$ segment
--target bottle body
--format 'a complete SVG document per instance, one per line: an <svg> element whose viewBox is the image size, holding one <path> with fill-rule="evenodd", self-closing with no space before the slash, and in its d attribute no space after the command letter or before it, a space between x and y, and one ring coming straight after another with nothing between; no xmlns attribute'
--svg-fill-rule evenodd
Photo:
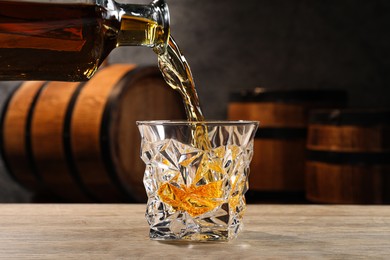
<svg viewBox="0 0 390 260"><path fill-rule="evenodd" d="M156 28L162 27L149 18L150 14L144 18L141 14L135 13L138 10L154 12L153 7L130 5L118 5L112 1L100 1L80 0L53 2L42 1L0 1L0 80L43 80L80 81L89 80L107 56L115 47L125 45L142 45L153 47L164 37Z"/></svg>

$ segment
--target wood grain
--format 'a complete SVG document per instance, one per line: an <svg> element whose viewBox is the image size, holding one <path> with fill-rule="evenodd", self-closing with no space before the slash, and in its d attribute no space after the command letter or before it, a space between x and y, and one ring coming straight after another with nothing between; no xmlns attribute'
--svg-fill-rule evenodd
<svg viewBox="0 0 390 260"><path fill-rule="evenodd" d="M1 204L0 209L0 259L142 259L158 258L163 259L309 259L388 259L390 255L390 206L334 206L312 205L295 206L275 205L249 205L244 219L245 225L244 230L236 240L229 242L207 243L159 242L149 240L147 223L144 218L145 205L85 204L34 204Z"/></svg>
<svg viewBox="0 0 390 260"><path fill-rule="evenodd" d="M79 95L73 110L71 122L71 144L73 157L79 174L87 187L92 187L91 191L99 200L103 202L123 200L123 196L112 182L102 159L102 154L100 142L101 134L102 116L107 102L112 90L125 74L136 67L135 65L121 64L116 64L102 70L86 83Z"/></svg>
<svg viewBox="0 0 390 260"><path fill-rule="evenodd" d="M390 132L390 126L378 125L374 126L352 125L339 126L322 124L309 124L308 130L307 149L317 151L355 152L384 152L390 150L390 142L386 141Z"/></svg>
<svg viewBox="0 0 390 260"><path fill-rule="evenodd" d="M306 188L306 198L312 202L323 203L346 204L390 204L390 194L389 190L390 184L390 165L364 165L342 164L333 164L318 162L314 162L306 161L306 174L305 178Z"/></svg>
<svg viewBox="0 0 390 260"><path fill-rule="evenodd" d="M26 135L27 119L29 112L31 106L37 93L44 83L43 81L31 81L24 83L24 88L19 88L14 94L11 99L4 117L2 133L3 145L2 149L3 151L3 158L7 163L8 168L12 169L11 173L13 177L29 189L39 189L40 183L31 171L30 162L28 158L28 153L26 149Z"/></svg>
<svg viewBox="0 0 390 260"><path fill-rule="evenodd" d="M304 136L286 139L280 136L277 138L259 138L255 139L254 156L252 160L251 167L252 172L249 177L251 189L259 191L278 191L299 192L304 190L304 166L305 154L304 152L306 140ZM277 128L281 129L292 128L300 130L305 130L307 123L307 114L308 108L303 104L295 104L271 102L249 102L245 103L241 102L235 103L233 102L228 105L228 118L231 120L260 120L260 125L259 134L261 135L262 130L269 128L273 129Z"/></svg>
<svg viewBox="0 0 390 260"><path fill-rule="evenodd" d="M305 185L304 180L305 176L304 171L305 163L305 156L304 139L298 139L285 140L281 139L267 139L257 138L254 142L254 157L251 163L251 172L249 176L249 183L251 190L266 191L277 191L298 192L302 190ZM259 131L261 135L261 125Z"/></svg>
<svg viewBox="0 0 390 260"><path fill-rule="evenodd" d="M228 107L228 111L229 117L233 120L238 120L242 119L249 120L260 120L261 126L264 127L282 127L301 128L305 128L307 124L307 108L302 104L290 104L271 102L252 102L244 103L241 102L237 103L230 103Z"/></svg>
<svg viewBox="0 0 390 260"><path fill-rule="evenodd" d="M56 194L64 198L68 198L82 202L88 201L74 180L67 164L63 140L65 119L69 101L79 84L78 82L58 82L55 81L47 83L42 91L36 104L33 113L30 133L31 149L36 168L48 190L52 190Z"/></svg>
<svg viewBox="0 0 390 260"><path fill-rule="evenodd" d="M310 201L325 203L353 204L390 204L390 167L389 158L390 144L389 140L390 134L389 118L390 110L375 110L367 109L351 110L331 110L315 111L311 115L308 127L306 170L305 176L306 196Z"/></svg>

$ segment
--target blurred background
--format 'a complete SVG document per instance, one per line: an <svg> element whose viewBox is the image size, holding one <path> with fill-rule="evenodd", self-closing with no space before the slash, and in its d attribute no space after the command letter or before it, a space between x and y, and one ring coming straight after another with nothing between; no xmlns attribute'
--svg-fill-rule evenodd
<svg viewBox="0 0 390 260"><path fill-rule="evenodd" d="M390 32L390 2L386 0L342 0L338 1L284 0L245 0L241 1L225 0L167 0L170 8L171 22L171 33L179 45L191 67L195 79L203 110L207 119L226 119L228 115L228 107L231 93L261 87L269 89L288 90L304 89L315 90L343 90L347 92L349 106L356 108L390 108ZM150 49L139 47L124 47L115 49L108 58L110 64L121 63L132 63L142 65L157 65L157 58ZM34 196L11 180L3 166L0 172L0 202L31 202ZM1 82L1 104L16 86L17 82ZM144 3L149 1L121 1L121 2Z"/></svg>
<svg viewBox="0 0 390 260"><path fill-rule="evenodd" d="M384 0L362 1L344 0L340 1L280 0L246 0L238 2L231 0L168 0L171 12L172 34L180 46L192 69L205 114L209 119L221 119L226 117L226 105L228 101L229 92L256 87L292 89L299 88L322 89L343 89L349 91L350 105L355 107L382 106L389 106L390 96L389 80L390 56L390 34L386 32L390 25L390 3ZM148 49L129 48L114 50L109 61L155 64L156 58Z"/></svg>

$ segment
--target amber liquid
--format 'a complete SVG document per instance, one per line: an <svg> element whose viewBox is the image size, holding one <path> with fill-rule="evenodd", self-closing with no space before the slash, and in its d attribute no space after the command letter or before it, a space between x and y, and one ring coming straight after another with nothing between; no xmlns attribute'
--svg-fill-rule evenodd
<svg viewBox="0 0 390 260"><path fill-rule="evenodd" d="M159 66L162 73L164 77L166 82L174 89L178 91L182 96L186 111L188 120L198 122L204 121L204 117L201 109L200 104L193 77L189 66L185 58L182 54L178 46L172 37L170 37L166 52L158 56Z"/></svg>
<svg viewBox="0 0 390 260"><path fill-rule="evenodd" d="M171 38L168 45L167 50L164 54L159 55L159 66L166 81L170 86L181 94L187 115L189 121L193 123L191 134L192 134L192 145L195 147L204 151L200 165L197 168L195 176L190 185L182 185L178 186L169 182L162 184L158 191L158 195L163 202L172 206L175 210L184 211L194 217L198 216L210 211L222 204L224 193L224 183L222 179L216 180L214 175L210 172L218 173L221 176L227 176L223 166L223 160L218 158L224 158L227 153L231 152L233 160L236 160L239 148L237 147L230 147L226 149L222 146L211 151L212 146L208 137L207 126L202 123L205 119L202 112L193 77L189 66L185 58L181 53L175 41ZM230 206L234 207L239 203L238 196L231 194L229 201ZM245 184L234 181L231 186L243 185ZM182 161L181 165L187 167L186 163Z"/></svg>
<svg viewBox="0 0 390 260"><path fill-rule="evenodd" d="M102 7L91 4L63 4L0 1L0 80L50 80L73 81L83 81L91 78L105 58L116 46L125 45L147 45L154 42L155 38L162 34L161 30L156 24L145 19L129 16L122 16L122 23L115 19L109 19L110 13Z"/></svg>

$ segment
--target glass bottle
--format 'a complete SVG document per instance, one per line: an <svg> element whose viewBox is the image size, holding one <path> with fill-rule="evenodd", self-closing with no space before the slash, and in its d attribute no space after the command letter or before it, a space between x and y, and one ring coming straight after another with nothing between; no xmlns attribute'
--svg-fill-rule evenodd
<svg viewBox="0 0 390 260"><path fill-rule="evenodd" d="M109 0L0 0L0 80L43 80L80 81L89 80L110 52L115 48L121 46L144 46L151 47L157 54L165 51L169 35L169 13L168 8L164 0L155 0L149 5L124 4Z"/></svg>

